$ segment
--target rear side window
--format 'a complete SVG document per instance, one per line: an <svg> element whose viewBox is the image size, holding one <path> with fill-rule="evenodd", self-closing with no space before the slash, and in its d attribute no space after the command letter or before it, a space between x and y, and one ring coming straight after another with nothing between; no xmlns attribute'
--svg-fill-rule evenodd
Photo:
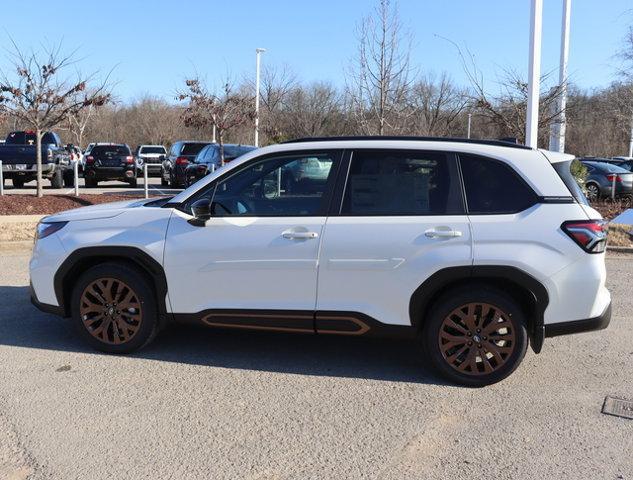
<svg viewBox="0 0 633 480"><path fill-rule="evenodd" d="M103 155L110 156L127 156L131 155L129 147L120 145L97 145L91 150L91 154L95 156L99 156Z"/></svg>
<svg viewBox="0 0 633 480"><path fill-rule="evenodd" d="M502 162L477 156L465 154L460 154L459 156L464 182L468 212L470 214L500 214L517 213L537 203L537 197L533 190L526 183L511 167Z"/></svg>
<svg viewBox="0 0 633 480"><path fill-rule="evenodd" d="M362 150L353 153L342 205L341 214L357 216L372 215L436 215L459 214L464 212L458 173L454 157L441 153L414 151Z"/></svg>
<svg viewBox="0 0 633 480"><path fill-rule="evenodd" d="M576 160L571 161L567 161L552 163L553 167L578 203L588 205L588 201L579 184L580 179L575 178L572 172L572 165L581 163ZM584 165L590 173L594 169L590 166Z"/></svg>
<svg viewBox="0 0 633 480"><path fill-rule="evenodd" d="M140 153L145 154L165 154L165 150L164 147L143 147L140 149Z"/></svg>

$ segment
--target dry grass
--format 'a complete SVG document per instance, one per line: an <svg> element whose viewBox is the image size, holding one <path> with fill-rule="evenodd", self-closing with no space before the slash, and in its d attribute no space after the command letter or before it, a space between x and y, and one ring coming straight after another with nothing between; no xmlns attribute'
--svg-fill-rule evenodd
<svg viewBox="0 0 633 480"><path fill-rule="evenodd" d="M630 232L633 230L633 226L629 225L615 224L609 224L608 243L609 246L633 247L633 236Z"/></svg>

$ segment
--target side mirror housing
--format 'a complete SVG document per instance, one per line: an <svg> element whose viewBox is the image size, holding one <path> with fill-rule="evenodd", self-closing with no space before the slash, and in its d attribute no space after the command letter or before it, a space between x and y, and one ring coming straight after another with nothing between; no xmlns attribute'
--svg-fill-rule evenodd
<svg viewBox="0 0 633 480"><path fill-rule="evenodd" d="M191 206L191 210L194 218L188 222L196 226L204 226L206 221L211 218L211 214L210 207L211 203L209 199L202 198L194 202Z"/></svg>

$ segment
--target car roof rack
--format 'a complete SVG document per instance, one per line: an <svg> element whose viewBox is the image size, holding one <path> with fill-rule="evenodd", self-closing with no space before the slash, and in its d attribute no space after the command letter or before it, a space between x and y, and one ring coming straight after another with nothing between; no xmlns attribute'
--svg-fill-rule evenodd
<svg viewBox="0 0 633 480"><path fill-rule="evenodd" d="M462 138L440 137L408 136L334 136L330 137L313 137L299 138L282 142L284 144L288 144L304 142L346 141L352 141L356 140L365 141L379 141L390 140L413 141L438 142L452 142L488 145L531 150L531 147L506 140L472 139Z"/></svg>

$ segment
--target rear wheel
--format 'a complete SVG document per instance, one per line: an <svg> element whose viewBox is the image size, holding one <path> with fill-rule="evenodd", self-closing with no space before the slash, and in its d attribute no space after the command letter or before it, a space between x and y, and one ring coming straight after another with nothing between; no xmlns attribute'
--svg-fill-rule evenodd
<svg viewBox="0 0 633 480"><path fill-rule="evenodd" d="M165 179L161 173L161 186L165 187L169 185L169 184L168 180Z"/></svg>
<svg viewBox="0 0 633 480"><path fill-rule="evenodd" d="M504 293L488 287L476 287L464 289L454 290L445 295L435 304L425 322L422 333L425 350L431 362L443 376L454 382L473 387L480 387L501 381L513 372L521 362L526 352L528 341L524 315L516 302Z"/></svg>
<svg viewBox="0 0 633 480"><path fill-rule="evenodd" d="M98 183L97 181L91 178L85 178L85 186L88 188L93 188L97 187Z"/></svg>
<svg viewBox="0 0 633 480"><path fill-rule="evenodd" d="M132 188L137 188L138 185L137 178L133 178L129 180L129 183Z"/></svg>
<svg viewBox="0 0 633 480"><path fill-rule="evenodd" d="M82 275L74 286L71 297L72 320L79 333L90 345L99 350L112 353L127 353L140 349L152 341L158 330L156 302L150 283L141 272L125 265L114 263L105 263L91 268Z"/></svg>
<svg viewBox="0 0 633 480"><path fill-rule="evenodd" d="M65 174L64 177L63 181L65 189L66 188L70 188L74 187L74 175L69 174Z"/></svg>
<svg viewBox="0 0 633 480"><path fill-rule="evenodd" d="M594 183L590 183L586 185L587 195L588 199L592 201L598 200L600 195L600 191L598 186Z"/></svg>
<svg viewBox="0 0 633 480"><path fill-rule="evenodd" d="M64 181L63 177L63 173L60 169L56 169L53 174L53 175L50 180L52 188L55 189L59 189L63 188Z"/></svg>
<svg viewBox="0 0 633 480"><path fill-rule="evenodd" d="M12 180L12 184L14 188L23 188L25 183L23 179L22 178L14 177Z"/></svg>

